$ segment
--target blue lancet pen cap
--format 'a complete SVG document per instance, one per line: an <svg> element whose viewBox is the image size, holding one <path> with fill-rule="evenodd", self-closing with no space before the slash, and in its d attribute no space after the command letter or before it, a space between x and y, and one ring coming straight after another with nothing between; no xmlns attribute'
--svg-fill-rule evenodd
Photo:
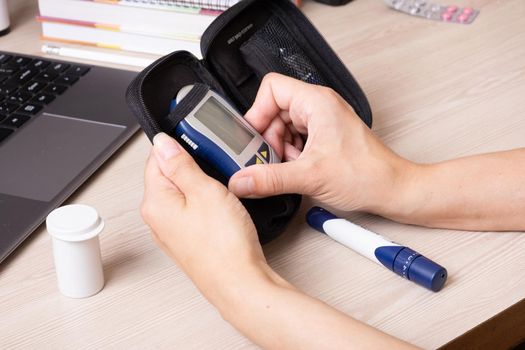
<svg viewBox="0 0 525 350"><path fill-rule="evenodd" d="M408 279L414 282L435 292L440 291L443 287L446 281L447 277L447 270L443 267L427 258L423 256L418 256L413 262L410 266L408 274Z"/></svg>
<svg viewBox="0 0 525 350"><path fill-rule="evenodd" d="M397 274L415 283L433 291L437 292L443 288L447 278L447 270L443 267L409 248L401 246L382 246L375 249L375 255L382 264Z"/></svg>
<svg viewBox="0 0 525 350"><path fill-rule="evenodd" d="M323 228L323 224L328 220L339 218L323 208L317 207L312 207L306 214L307 223L313 228L320 232L326 233Z"/></svg>

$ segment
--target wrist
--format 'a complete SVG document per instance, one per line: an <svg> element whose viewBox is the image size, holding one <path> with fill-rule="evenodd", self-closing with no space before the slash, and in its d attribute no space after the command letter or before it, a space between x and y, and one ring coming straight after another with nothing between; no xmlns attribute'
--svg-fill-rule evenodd
<svg viewBox="0 0 525 350"><path fill-rule="evenodd" d="M380 198L375 205L369 211L375 214L395 220L395 221L406 222L418 207L420 202L419 195L421 192L421 180L425 165L415 163L405 159L396 155L394 159L389 163L390 171L389 177L385 184L387 184Z"/></svg>
<svg viewBox="0 0 525 350"><path fill-rule="evenodd" d="M290 284L281 277L263 260L256 260L242 266L238 266L231 268L225 268L220 276L215 276L210 278L203 284L196 283L203 294L218 310L223 318L231 322L236 317L241 314L248 300L250 300L256 295L265 294L265 291L269 291L278 288L284 288L295 289Z"/></svg>
<svg viewBox="0 0 525 350"><path fill-rule="evenodd" d="M417 223L418 212L424 204L425 200L425 187L424 182L429 166L424 164L411 163L406 168L402 175L396 188L396 194L388 210L385 210L384 216L398 222L413 224Z"/></svg>

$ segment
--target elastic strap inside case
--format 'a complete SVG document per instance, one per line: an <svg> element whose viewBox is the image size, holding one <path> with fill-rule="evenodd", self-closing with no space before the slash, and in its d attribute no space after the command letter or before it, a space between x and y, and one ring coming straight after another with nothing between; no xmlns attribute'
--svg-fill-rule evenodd
<svg viewBox="0 0 525 350"><path fill-rule="evenodd" d="M180 122L189 115L198 104L205 96L210 90L209 86L201 83L196 83L188 93L182 100L178 102L175 108L171 110L169 114L159 122L162 128L166 133L170 134L175 135L175 129Z"/></svg>

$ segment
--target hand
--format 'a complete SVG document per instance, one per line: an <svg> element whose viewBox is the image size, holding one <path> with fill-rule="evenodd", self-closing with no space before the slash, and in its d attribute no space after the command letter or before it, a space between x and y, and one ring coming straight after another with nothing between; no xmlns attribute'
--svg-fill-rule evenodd
<svg viewBox="0 0 525 350"><path fill-rule="evenodd" d="M154 139L154 149L147 163L145 175L145 194L142 206L142 214L145 221L152 229L154 240L188 275L205 296L216 306L223 317L244 334L261 347L270 349L367 348L404 348L405 344L349 317L321 302L302 293L284 280L267 265L252 222L248 214L237 198L221 184L205 175L187 153L171 138L165 134L159 134Z"/></svg>
<svg viewBox="0 0 525 350"><path fill-rule="evenodd" d="M280 164L251 166L236 173L230 180L229 187L232 192L241 197L260 197L286 193L299 193L309 195L322 202L342 210L365 210L380 213L394 200L395 191L404 184L403 180L414 165L398 156L383 144L358 117L353 110L339 95L329 88L312 85L280 75L271 73L267 75L263 81L253 106L246 114L246 118L265 138L282 158L288 162ZM303 149L299 135L309 136Z"/></svg>
<svg viewBox="0 0 525 350"><path fill-rule="evenodd" d="M266 268L266 262L251 218L236 196L227 190L223 185L204 174L187 152L168 135L161 133L154 138L154 149L148 160L145 173L145 194L141 210L144 220L151 228L155 242L185 271L207 297L211 298L218 285L226 285L234 279L241 279L262 267Z"/></svg>

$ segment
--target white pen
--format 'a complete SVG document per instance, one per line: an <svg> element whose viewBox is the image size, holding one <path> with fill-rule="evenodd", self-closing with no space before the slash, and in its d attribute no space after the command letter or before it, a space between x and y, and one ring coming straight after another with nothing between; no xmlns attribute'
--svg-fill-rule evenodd
<svg viewBox="0 0 525 350"><path fill-rule="evenodd" d="M441 290L445 283L447 278L447 272L445 268L409 248L390 241L381 236L362 227L340 218L320 207L312 207L307 214L307 221L309 225L319 231L328 235L329 237L375 262L386 267L395 273L422 286L435 292Z"/></svg>
<svg viewBox="0 0 525 350"><path fill-rule="evenodd" d="M118 54L106 53L88 50L73 48L61 47L43 44L42 48L42 52L46 54L52 54L67 57L83 59L117 64L133 66L144 68L154 62L154 59L150 59L137 57L127 56Z"/></svg>

